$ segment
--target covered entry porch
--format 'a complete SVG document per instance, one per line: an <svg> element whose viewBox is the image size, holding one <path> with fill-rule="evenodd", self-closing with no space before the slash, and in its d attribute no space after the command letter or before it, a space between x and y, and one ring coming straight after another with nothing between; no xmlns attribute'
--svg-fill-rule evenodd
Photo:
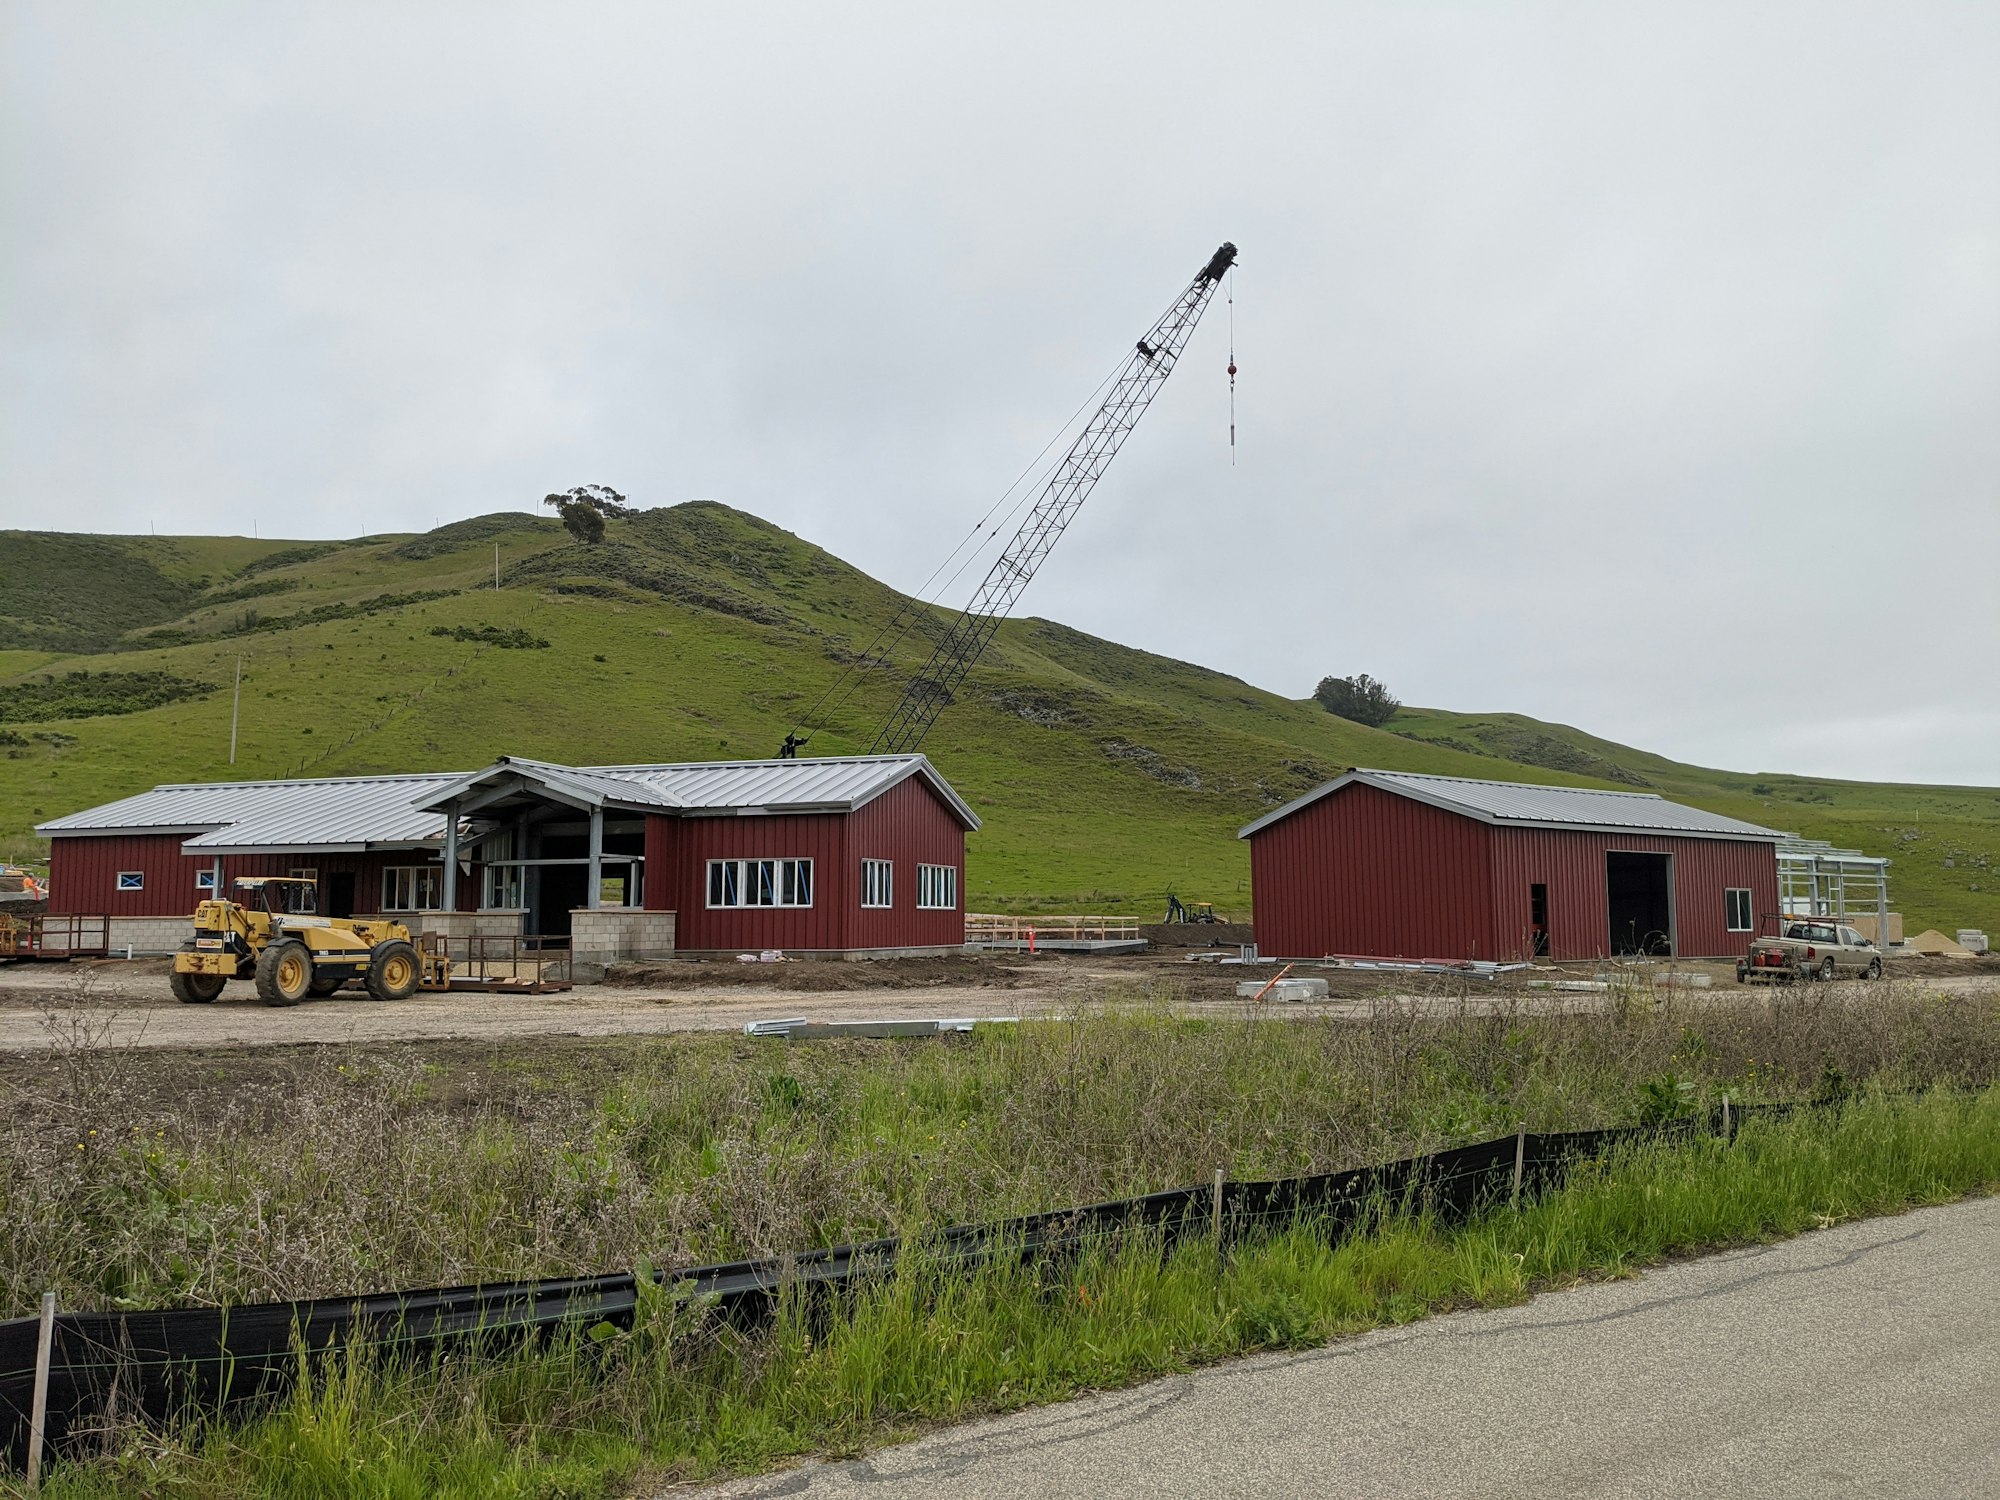
<svg viewBox="0 0 2000 1500"><path fill-rule="evenodd" d="M423 806L445 815L442 906L456 910L461 880L477 880L477 912L486 924L512 916L516 932L570 940L576 978L617 959L671 956L674 945L674 913L644 910L646 811L618 801L615 790L584 772L533 762L506 759L447 786Z"/></svg>

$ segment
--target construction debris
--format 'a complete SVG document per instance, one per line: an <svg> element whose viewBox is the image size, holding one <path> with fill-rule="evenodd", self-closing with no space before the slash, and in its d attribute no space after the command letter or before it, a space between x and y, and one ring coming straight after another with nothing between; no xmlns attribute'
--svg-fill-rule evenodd
<svg viewBox="0 0 2000 1500"><path fill-rule="evenodd" d="M750 1022L744 1028L746 1036L801 1040L836 1038L889 1038L922 1037L971 1032L978 1026L1017 1023L1019 1016L997 1017L815 1022L802 1017Z"/></svg>
<svg viewBox="0 0 2000 1500"><path fill-rule="evenodd" d="M1328 986L1325 979L1298 977L1277 979L1264 983L1254 980L1241 982L1236 987L1237 997L1275 1001L1298 1002L1328 998Z"/></svg>
<svg viewBox="0 0 2000 1500"><path fill-rule="evenodd" d="M1926 956L1955 957L1971 958L1977 956L1972 950L1947 937L1937 929L1930 929L1908 940L1905 946L1908 950Z"/></svg>

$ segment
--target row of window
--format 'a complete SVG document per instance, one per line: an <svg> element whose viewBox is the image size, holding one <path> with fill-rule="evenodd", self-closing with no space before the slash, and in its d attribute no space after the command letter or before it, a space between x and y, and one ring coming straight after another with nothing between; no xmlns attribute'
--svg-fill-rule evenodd
<svg viewBox="0 0 2000 1500"><path fill-rule="evenodd" d="M782 907L809 908L813 905L813 859L768 859L710 860L707 867L707 905L712 908ZM441 896L441 868L433 865L384 868L381 911L431 911L439 908ZM917 908L938 910L957 909L957 870L954 865L917 865ZM893 907L893 861L868 858L861 863L861 906L874 910ZM144 890L144 871L126 871L117 873L118 891ZM215 870L196 871L195 887L198 892L214 892ZM295 869L291 875L313 879L316 871Z"/></svg>
<svg viewBox="0 0 2000 1500"><path fill-rule="evenodd" d="M814 861L808 858L710 860L707 865L707 906L720 909L759 907L806 908L813 906ZM927 910L955 910L958 898L956 866L917 864L916 907ZM861 863L861 907L886 910L894 905L894 870L892 860L864 859Z"/></svg>

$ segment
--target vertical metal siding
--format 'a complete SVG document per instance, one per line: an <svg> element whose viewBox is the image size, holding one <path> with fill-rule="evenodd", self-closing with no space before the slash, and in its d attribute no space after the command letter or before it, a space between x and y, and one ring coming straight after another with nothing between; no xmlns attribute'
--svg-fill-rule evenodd
<svg viewBox="0 0 2000 1500"><path fill-rule="evenodd" d="M1260 952L1280 957L1315 957L1339 953L1452 959L1486 955L1493 943L1488 830L1482 823L1358 783L1324 798L1252 836L1253 923Z"/></svg>
<svg viewBox="0 0 2000 1500"><path fill-rule="evenodd" d="M936 792L919 777L910 777L847 818L847 899L851 913L848 946L857 949L962 946L965 939L965 829ZM919 910L916 906L918 863L952 866L957 872L958 900L954 910ZM892 907L887 909L860 908L860 868L863 858L892 860Z"/></svg>
<svg viewBox="0 0 2000 1500"><path fill-rule="evenodd" d="M677 911L676 946L688 950L766 949L841 951L963 944L964 830L939 797L919 778L910 778L854 813L703 818L649 816L646 821L646 908ZM814 904L810 909L772 908L708 909L705 870L710 859L807 857L814 860ZM960 910L945 912L915 910L917 863L952 864L959 872ZM860 907L860 859L889 858L894 865L892 909L863 911Z"/></svg>
<svg viewBox="0 0 2000 1500"><path fill-rule="evenodd" d="M1493 880L1497 945L1491 957L1509 959L1526 956L1529 948L1530 884L1547 884L1552 959L1589 959L1607 956L1610 946L1605 854L1615 851L1671 854L1676 956L1710 958L1738 956L1747 951L1750 934L1726 931L1725 888L1750 888L1757 915L1776 912L1777 882L1775 850L1765 842L1583 831L1496 828L1493 832Z"/></svg>
<svg viewBox="0 0 2000 1500"><path fill-rule="evenodd" d="M51 840L51 910L55 913L137 917L191 914L200 897L195 886L196 873L211 869L219 857L225 883L239 876L284 875L294 868L316 868L324 891L329 875L352 871L356 877L355 911L362 914L379 911L384 867L435 863L435 853L426 850L329 853L310 851L271 851L259 854L191 855L182 853L183 834L55 837ZM459 909L476 910L479 872L476 865L470 878L460 873ZM146 878L142 892L118 892L115 875L130 870L142 870Z"/></svg>

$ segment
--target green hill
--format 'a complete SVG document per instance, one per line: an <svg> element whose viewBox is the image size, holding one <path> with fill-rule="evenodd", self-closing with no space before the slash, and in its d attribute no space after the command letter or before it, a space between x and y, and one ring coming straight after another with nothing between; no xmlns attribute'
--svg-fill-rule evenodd
<svg viewBox="0 0 2000 1500"><path fill-rule="evenodd" d="M692 503L613 522L601 547L577 546L553 520L521 512L480 517L416 536L375 536L342 543L0 533L0 858L37 858L32 823L168 780L472 767L505 752L579 763L763 755L875 637L902 599L861 571L773 525L717 504ZM972 909L1155 911L1168 887L1239 914L1248 908L1247 852L1232 835L1245 820L1353 764L1509 779L1648 787L1706 807L1896 857L1895 900L1916 926L2000 925L1989 862L2000 841L2000 791L1889 786L1707 771L1523 717L1406 709L1385 730L1367 729L1221 674L1028 618L1006 624L924 746L988 822L972 845L967 896ZM944 619L928 614L892 662L845 701L807 753L863 751ZM244 680L237 764L229 766L230 685L240 656Z"/></svg>

